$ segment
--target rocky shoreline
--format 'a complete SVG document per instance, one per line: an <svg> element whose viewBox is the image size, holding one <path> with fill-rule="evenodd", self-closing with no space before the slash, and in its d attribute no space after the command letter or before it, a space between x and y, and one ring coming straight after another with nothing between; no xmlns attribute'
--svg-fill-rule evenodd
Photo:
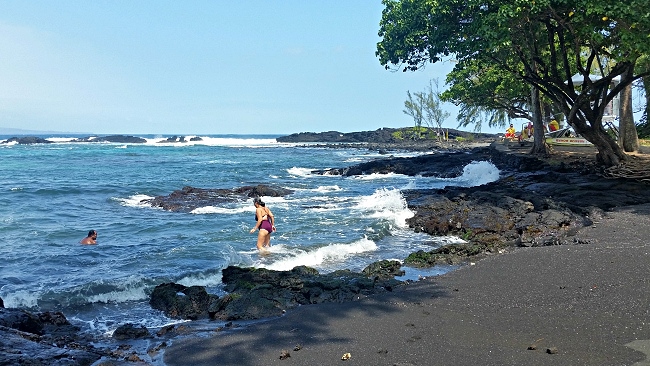
<svg viewBox="0 0 650 366"><path fill-rule="evenodd" d="M616 207L650 202L648 183L626 179L604 179L588 154L567 159L541 159L507 149L504 145L496 143L488 147L480 147L460 152L439 153L411 158L389 158L321 173L349 175L392 172L411 175L419 174L452 177L462 174L462 167L472 161L483 160L490 161L502 171L498 181L481 186L468 188L451 187L433 190L410 190L403 193L415 216L407 221L413 230L434 235L455 235L465 240L466 244L450 245L427 252L421 251L410 255L403 263L413 267L463 262L524 246L577 245L586 243L575 233L602 217L606 211ZM279 315L297 305L332 301L336 302L349 301L404 285L393 278L400 273L399 263L377 263L374 268L360 274L343 271L328 275L320 275L312 269L306 267L284 272L229 268L223 271L229 294L220 300L197 288L181 288L176 284L166 284L168 291L159 290L167 297L152 297L152 307L167 312L170 316L187 319L210 318L230 321L260 318L264 314ZM111 364L115 361L152 362L165 349L168 340L183 333L183 326L162 328L154 335L146 329L125 323L112 335L116 343L111 348L98 348L60 313L32 313L19 309L4 309L0 303L0 364L13 364L18 361L56 365L104 363ZM126 341L141 338L149 339L146 355L133 350ZM193 188L184 193L200 192Z"/></svg>

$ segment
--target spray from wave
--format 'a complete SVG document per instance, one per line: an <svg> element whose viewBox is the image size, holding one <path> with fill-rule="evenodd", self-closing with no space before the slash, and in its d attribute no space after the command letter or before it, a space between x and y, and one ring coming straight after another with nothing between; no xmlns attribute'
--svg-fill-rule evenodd
<svg viewBox="0 0 650 366"><path fill-rule="evenodd" d="M375 191L371 196L362 198L353 209L359 211L369 217L381 219L388 221L397 227L402 228L406 227L406 219L413 217L414 213L408 208L406 200L399 189L391 189L383 188Z"/></svg>
<svg viewBox="0 0 650 366"><path fill-rule="evenodd" d="M259 264L259 267L281 271L286 271L302 265L317 268L327 269L329 267L336 267L336 264L342 262L351 255L377 250L377 246L373 241L366 238L364 238L349 244L331 244L326 246L314 248L304 249L289 248L283 245L271 247L271 253L283 257L268 264Z"/></svg>

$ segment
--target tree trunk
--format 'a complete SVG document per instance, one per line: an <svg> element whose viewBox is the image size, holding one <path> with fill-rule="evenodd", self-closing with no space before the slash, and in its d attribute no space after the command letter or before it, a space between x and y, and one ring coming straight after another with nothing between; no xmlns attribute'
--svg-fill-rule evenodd
<svg viewBox="0 0 650 366"><path fill-rule="evenodd" d="M594 128L586 128L588 129L579 131L587 140L594 144L598 151L596 158L599 164L603 165L606 167L610 167L618 165L627 160L627 156L613 138L606 133L601 127L600 129Z"/></svg>
<svg viewBox="0 0 650 366"><path fill-rule="evenodd" d="M548 150L544 135L544 129L541 110L540 98L540 94L539 90L535 87L531 87L531 112L533 119L533 129L534 143L530 154L541 154L546 155L548 154Z"/></svg>
<svg viewBox="0 0 650 366"><path fill-rule="evenodd" d="M620 97L619 120L619 144L625 152L633 152L639 150L639 144L637 130L634 122L632 102L632 85L628 84L621 92L619 96ZM626 74L631 77L630 73L634 71L630 67L620 78L625 80Z"/></svg>

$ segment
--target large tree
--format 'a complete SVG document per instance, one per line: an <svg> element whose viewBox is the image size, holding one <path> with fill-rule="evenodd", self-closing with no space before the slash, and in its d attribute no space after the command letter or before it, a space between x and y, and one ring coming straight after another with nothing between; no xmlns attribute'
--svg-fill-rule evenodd
<svg viewBox="0 0 650 366"><path fill-rule="evenodd" d="M623 3L605 0L404 0L384 0L384 8L379 34L382 39L377 46L377 55L384 66L410 70L416 70L424 65L453 55L458 60L455 69L463 69L475 63L496 66L535 87L563 111L569 124L597 147L599 160L606 166L615 165L627 159L625 153L605 131L602 119L605 108L621 90L638 78L648 75L648 71L634 73L635 63L640 56L650 54L650 17L647 13L648 0L630 0Z"/></svg>

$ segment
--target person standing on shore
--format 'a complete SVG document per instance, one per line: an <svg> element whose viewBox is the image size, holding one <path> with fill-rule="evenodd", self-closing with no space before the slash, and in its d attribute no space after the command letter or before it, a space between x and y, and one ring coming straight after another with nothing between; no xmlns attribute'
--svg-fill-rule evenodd
<svg viewBox="0 0 650 366"><path fill-rule="evenodd" d="M95 230L91 230L88 232L88 236L81 240L80 243L80 244L89 245L93 245L97 244L96 241L97 237L97 233Z"/></svg>
<svg viewBox="0 0 650 366"><path fill-rule="evenodd" d="M506 131L505 136L506 139L515 139L516 135L516 131L512 123L509 127Z"/></svg>
<svg viewBox="0 0 650 366"><path fill-rule="evenodd" d="M257 196L253 201L254 205L256 208L256 225L250 232L251 234L258 230L257 247L258 250L264 250L264 248L270 247L271 232L277 231L274 225L274 217L270 209L266 207L264 202Z"/></svg>

